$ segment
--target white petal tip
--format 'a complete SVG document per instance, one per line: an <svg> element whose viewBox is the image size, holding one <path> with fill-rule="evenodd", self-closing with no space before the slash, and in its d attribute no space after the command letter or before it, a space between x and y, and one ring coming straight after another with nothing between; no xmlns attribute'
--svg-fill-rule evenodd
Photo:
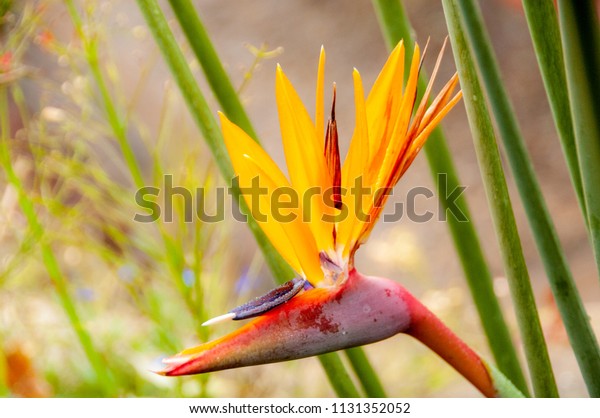
<svg viewBox="0 0 600 418"><path fill-rule="evenodd" d="M214 318L210 319L202 324L202 326L209 326L218 323L223 322L234 319L236 315L234 314L236 313L226 313L228 314L221 315Z"/></svg>
<svg viewBox="0 0 600 418"><path fill-rule="evenodd" d="M176 356L173 356L162 359L162 363L167 365L184 363L185 362L191 359L191 358L192 357L188 356L174 355ZM157 372L160 373L160 371Z"/></svg>

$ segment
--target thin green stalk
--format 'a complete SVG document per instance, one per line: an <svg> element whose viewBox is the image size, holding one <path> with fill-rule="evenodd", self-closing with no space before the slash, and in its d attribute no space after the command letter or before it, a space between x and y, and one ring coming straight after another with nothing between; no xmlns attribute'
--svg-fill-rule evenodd
<svg viewBox="0 0 600 418"><path fill-rule="evenodd" d="M205 257L206 243L210 241L210 233L204 230L205 225L197 221L194 225L194 242L193 246L194 252L194 257L192 265L192 270L194 274L194 278L193 291L196 304L197 314L201 321L203 322L209 318L206 312L204 300L205 301L202 276ZM199 375L201 384L200 391L200 397L207 397L209 393L208 384L209 379L207 375ZM209 327L202 327L198 331L203 341L208 341L210 336L210 331ZM208 191L211 180L207 172L204 187Z"/></svg>
<svg viewBox="0 0 600 418"><path fill-rule="evenodd" d="M154 292L152 288L148 289L148 286L127 284L126 286L132 300L142 314L149 319L154 324L157 335L158 347L166 352L175 351L181 348L180 342L176 335L172 330L171 324L166 321L167 318L161 310L161 306L154 296ZM152 296L146 296L148 292Z"/></svg>
<svg viewBox="0 0 600 418"><path fill-rule="evenodd" d="M241 128L254 139L259 139L255 131L224 68L205 28L195 8L190 0L168 0L185 34L187 39L195 54L213 91L223 110L230 120Z"/></svg>
<svg viewBox="0 0 600 418"><path fill-rule="evenodd" d="M375 371L371 365L363 349L357 346L356 348L346 349L345 353L354 371L360 382L367 397L376 398L383 398L387 397L384 389Z"/></svg>
<svg viewBox="0 0 600 418"><path fill-rule="evenodd" d="M329 380L332 384L334 390L339 397L346 398L356 398L360 397L359 393L346 370L346 369L340 357L336 352L324 354L318 356L320 362ZM336 385L332 383L336 381Z"/></svg>
<svg viewBox="0 0 600 418"><path fill-rule="evenodd" d="M120 147L124 159L135 186L140 189L145 186L141 168L135 156L127 135L127 123L119 116L119 112L109 92L100 66L97 41L96 37L86 35L83 29L83 22L79 13L72 0L65 0L70 15L76 30L81 39L85 55L93 77L99 89L107 120ZM195 314L195 308L187 294L185 286L182 281L182 274L184 266L183 256L165 229L159 218L158 226L165 251L166 259L170 274L174 279L179 292L184 300L189 311ZM195 321L197 331L201 326L202 321L196 315L192 315Z"/></svg>
<svg viewBox="0 0 600 418"><path fill-rule="evenodd" d="M459 2L466 31L475 56L508 158L523 205L545 268L546 273L582 373L590 395L596 397L600 396L600 350L585 309L565 257L541 192L534 169L525 146L524 140L507 94L502 83L500 73L479 9L472 0L461 0Z"/></svg>
<svg viewBox="0 0 600 418"><path fill-rule="evenodd" d="M523 0L523 5L533 44L556 127L568 168L571 180L577 196L578 201L587 225L587 214L576 146L575 137L568 94L563 53L560 41L560 35L555 7L553 0Z"/></svg>
<svg viewBox="0 0 600 418"><path fill-rule="evenodd" d="M145 184L141 170L136 160L135 155L128 141L126 130L126 123L120 118L116 108L111 98L100 67L98 50L97 37L89 37L85 35L81 18L72 0L65 0L66 5L77 32L82 42L84 51L94 79L100 92L108 120L113 130L120 147L127 166L133 178L135 185L139 188L144 187Z"/></svg>
<svg viewBox="0 0 600 418"><path fill-rule="evenodd" d="M234 178L234 172L227 154L221 133L209 107L180 49L156 0L138 0L138 5L182 93L184 98L210 149L224 178L228 180ZM293 271L274 248L252 217L248 215L248 224L274 276L281 281L289 280L293 275ZM348 375L337 353L331 353L318 358L327 366L326 370L331 383L337 393L346 393L351 385L353 393L358 393L350 378L346 381L337 377ZM248 208L243 199L240 199L239 188L234 186L234 196L243 212L249 214Z"/></svg>
<svg viewBox="0 0 600 418"><path fill-rule="evenodd" d="M37 216L33 202L26 193L22 183L14 171L12 164L8 145L10 132L10 123L8 117L8 103L6 87L0 85L0 122L1 132L0 151L0 159L8 181L15 189L18 194L19 205L26 218L34 240L40 242L43 263L54 285L62 307L66 314L72 328L76 335L93 370L100 393L105 396L116 395L112 379L99 353L96 349L89 334L81 321L74 302L68 290L68 283L61 270L50 244L44 240L45 230Z"/></svg>
<svg viewBox="0 0 600 418"><path fill-rule="evenodd" d="M460 194L456 200L451 200L452 193L460 188L461 183L454 165L452 157L442 130L438 128L433 131L424 148L431 172L434 178L440 201L445 211L451 208L465 215L463 220L449 215L447 221L456 250L458 254L489 345L499 369L510 379L521 392L528 396L529 392L510 334L499 303L493 288L492 276L484 256L476 230L475 230L465 196ZM403 39L408 43L413 42L412 29L400 0L374 0L373 4L377 13L387 46L390 49ZM425 77L420 76L418 89L421 93L425 91L427 83ZM407 54L412 54L412 48L406 48Z"/></svg>
<svg viewBox="0 0 600 418"><path fill-rule="evenodd" d="M598 78L600 71L600 28L593 1L586 0L572 1L559 0L558 4L562 43L565 56L567 86L571 105L571 115L573 119L577 151L581 173L585 203L588 219L588 226L598 269L600 273L600 195L597 188L600 183L600 82Z"/></svg>
<svg viewBox="0 0 600 418"><path fill-rule="evenodd" d="M443 5L464 99L482 177L503 259L505 270L508 280L533 384L534 392L538 397L557 397L558 393L539 319L536 305L518 233L492 125L467 42L461 25L459 8L455 0L443 0Z"/></svg>

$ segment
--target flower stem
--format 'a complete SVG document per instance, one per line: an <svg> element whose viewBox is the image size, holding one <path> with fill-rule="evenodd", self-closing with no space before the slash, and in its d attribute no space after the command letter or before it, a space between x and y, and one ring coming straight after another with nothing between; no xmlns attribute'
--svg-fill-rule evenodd
<svg viewBox="0 0 600 418"><path fill-rule="evenodd" d="M523 0L523 6L534 48L556 127L568 168L571 180L577 196L578 201L587 225L587 213L575 140L571 108L568 95L563 52L560 41L560 35L555 7L553 0Z"/></svg>
<svg viewBox="0 0 600 418"><path fill-rule="evenodd" d="M239 99L238 95L229 78L221 62L206 30L195 8L190 0L168 0L183 31L199 62L210 86L228 118L254 139L258 141L258 137Z"/></svg>
<svg viewBox="0 0 600 418"><path fill-rule="evenodd" d="M484 256L465 197L461 194L454 202L456 209L463 214L466 221L460 220L453 216L448 216L447 223L475 304L490 347L500 370L525 394L529 394L526 382L498 300L494 292L491 273ZM461 185L452 157L442 130L439 127L433 131L424 148L431 172L435 180L439 198L445 210L449 208L448 196ZM389 50L402 39L407 42L412 39L413 32L401 2L397 0L374 0L373 3ZM427 84L424 78L420 76L418 91L424 92ZM406 48L407 58L410 61L411 48Z"/></svg>
<svg viewBox="0 0 600 418"><path fill-rule="evenodd" d="M570 1L560 0L558 4L562 43L565 56L566 78L574 126L575 140L582 180L585 203L588 220L588 226L597 265L600 273L600 195L598 191L600 179L600 84L598 77L600 70L600 28L594 4L591 0Z"/></svg>
<svg viewBox="0 0 600 418"><path fill-rule="evenodd" d="M502 83L499 70L486 32L483 25L480 12L472 0L463 0L459 2L466 31L480 71L508 158L536 243L545 267L546 273L582 373L591 396L600 396L600 350L586 311L557 237L554 226L547 209L520 130L507 94Z"/></svg>
<svg viewBox="0 0 600 418"><path fill-rule="evenodd" d="M318 358L329 380L332 384L334 390L339 397L346 398L356 398L360 397L359 393L346 370L346 369L340 357L336 352L318 355ZM334 385L333 382L337 382Z"/></svg>
<svg viewBox="0 0 600 418"><path fill-rule="evenodd" d="M344 351L352 366L364 390L367 397L376 398L383 398L387 397L386 393L375 371L372 367L363 349L359 347L351 348Z"/></svg>
<svg viewBox="0 0 600 418"><path fill-rule="evenodd" d="M540 323L536 305L518 233L491 121L485 104L485 100L462 27L457 2L450 0L443 0L443 5L454 54L463 92L465 105L483 181L497 235L522 337L536 396L545 397L554 397L558 395L555 381Z"/></svg>
<svg viewBox="0 0 600 418"><path fill-rule="evenodd" d="M485 361L447 327L443 322L419 301L406 291L403 296L410 307L410 314L411 320L409 329L405 333L417 339L441 357L477 388L483 394L488 397L522 397L523 395L509 382L500 382L490 370Z"/></svg>

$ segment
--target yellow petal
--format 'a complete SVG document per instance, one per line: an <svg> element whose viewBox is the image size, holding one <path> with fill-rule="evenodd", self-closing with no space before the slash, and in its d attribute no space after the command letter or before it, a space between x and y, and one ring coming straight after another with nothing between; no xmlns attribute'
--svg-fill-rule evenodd
<svg viewBox="0 0 600 418"><path fill-rule="evenodd" d="M299 97L280 67L278 65L276 81L276 96L285 155L291 182L301 197L304 219L309 225L319 249L327 251L333 249L333 224L322 221L323 214L333 215L335 209L325 205L322 196L325 191L332 187L332 182L325 161L323 141L316 137L315 127Z"/></svg>
<svg viewBox="0 0 600 418"><path fill-rule="evenodd" d="M302 222L302 216L299 210L290 210L289 213L296 216L294 220L287 222L282 222L270 216L265 224L279 226L283 231L287 237L288 247L292 248L299 262L301 269L299 273L313 283L317 283L323 279L323 273L321 266L319 255L319 250L316 245L315 241L306 223ZM260 203L262 207L267 207L272 204L274 191L278 189L281 190L281 183L274 181L268 177L273 174L265 165L247 157L248 163L248 172L259 176L261 180L261 187L265 186L268 191L261 199ZM275 245L278 251L283 251L283 239L280 244ZM282 187L289 187L290 192L292 188L289 184ZM285 215L289 212L282 211ZM262 223L261 227L265 230ZM250 187L249 183L246 187Z"/></svg>
<svg viewBox="0 0 600 418"><path fill-rule="evenodd" d="M342 183L348 189L342 199L348 208L348 217L339 223L337 243L344 247L344 256L348 253L354 232L364 221L364 219L357 218L357 214L367 214L372 198L372 193L366 193L359 199L357 199L358 194L350 191L361 183L356 182L360 178L364 187L368 188L370 185L365 174L369 163L370 141L362 80L358 71L354 69L353 73L355 97L356 119L356 124L354 133L350 144L350 148L345 161L342 173Z"/></svg>
<svg viewBox="0 0 600 418"><path fill-rule="evenodd" d="M259 178L258 186L265 190L255 194L245 193L244 198L260 226L276 249L289 264L300 274L312 281L318 281L322 279L323 273L320 267L319 253L308 226L302 222L300 211L296 208L292 208L287 211L281 211L283 215L293 214L296 218L288 222L280 222L274 218L275 212L271 206L275 190L283 188L291 192L293 190L287 179L264 150L241 129L227 119L224 115L220 113L221 124L226 146L228 150L235 172L239 177L239 185L241 189L249 190L257 185L252 179Z"/></svg>

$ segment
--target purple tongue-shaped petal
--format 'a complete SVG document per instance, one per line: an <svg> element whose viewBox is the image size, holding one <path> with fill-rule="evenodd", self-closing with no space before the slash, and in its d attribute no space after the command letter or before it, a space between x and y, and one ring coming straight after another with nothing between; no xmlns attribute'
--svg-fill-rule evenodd
<svg viewBox="0 0 600 418"><path fill-rule="evenodd" d="M231 310L230 313L234 314L233 320L239 320L251 318L261 315L274 308L288 301L302 290L307 282L305 279L299 278L295 278L291 280L265 294Z"/></svg>

